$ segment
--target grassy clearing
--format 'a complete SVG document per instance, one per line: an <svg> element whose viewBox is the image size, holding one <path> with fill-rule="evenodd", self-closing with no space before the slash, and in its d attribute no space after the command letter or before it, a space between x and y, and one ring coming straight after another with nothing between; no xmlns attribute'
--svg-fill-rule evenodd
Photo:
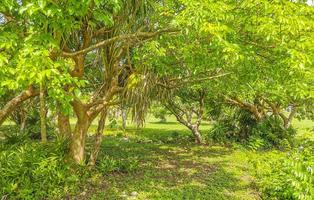
<svg viewBox="0 0 314 200"><path fill-rule="evenodd" d="M167 123L159 123L154 119L150 119L142 130L131 126L124 132L118 129L113 129L105 131L105 137L100 154L100 157L107 155L114 159L129 158L139 161L139 169L133 173L113 173L104 175L100 174L95 174L92 181L97 182L97 184L85 185L82 189L83 192L78 197L82 199L194 199L210 199L214 200L231 199L248 200L260 198L251 175L250 158L256 157L260 157L272 154L283 154L283 152L271 152L257 153L251 152L241 149L234 150L220 146L198 146L194 145L190 137L190 132L183 126L176 122L174 118L169 118ZM310 121L298 121L294 124L298 129L299 134L298 137L305 137L313 133L313 127L314 123ZM210 129L210 124L204 124L201 128L204 135Z"/></svg>
<svg viewBox="0 0 314 200"><path fill-rule="evenodd" d="M106 130L99 157L100 163L103 158L108 157L114 161L122 160L135 161L137 164L134 171L130 172L108 172L99 168L91 173L81 184L76 195L70 194L64 199L110 199L114 200L119 199L137 199L141 200L148 199L176 200L187 199L210 199L212 200L235 199L243 200L260 199L260 195L255 185L255 181L252 175L254 170L250 162L251 158L265 158L268 156L273 158L285 154L285 152L272 151L266 152L254 152L248 151L242 148L230 148L215 145L209 146L206 145L198 146L193 143L193 139L190 132L183 126L175 121L174 117L170 117L166 123L159 123L156 119L150 118L144 128L138 129L134 125L129 125L126 131L122 131L119 126ZM305 119L304 121L295 121L294 124L298 131L297 139L308 138L314 140L313 135L313 129L314 123ZM204 124L201 128L203 136L210 130L210 124ZM96 127L96 123L90 128L90 136L94 133Z"/></svg>
<svg viewBox="0 0 314 200"><path fill-rule="evenodd" d="M109 174L103 177L99 175L101 184L97 184L91 187L86 184L87 193L93 199L125 199L124 194L130 194L134 191L138 193L137 199L239 199L258 199L256 192L252 184L248 171L248 160L245 153L238 151L233 151L223 147L215 146L196 146L189 144L160 143L143 141L130 137L129 141L109 136L107 136L102 146L101 158L104 154L116 159L123 157L139 160L140 164L139 169L134 173L122 174Z"/></svg>
<svg viewBox="0 0 314 200"><path fill-rule="evenodd" d="M248 161L249 161L247 153L241 150L232 150L225 147L217 146L197 146L193 144L189 131L183 126L179 124L171 117L167 123L161 124L154 120L150 120L143 129L128 128L123 134L121 131L112 129L106 131L104 140L100 154L100 158L106 155L114 159L120 159L124 157L138 160L140 164L139 168L136 172L127 174L119 173L108 174L104 176L100 174L95 174L92 181L98 184L84 185L81 191L87 191L78 196L82 199L125 199L132 198L131 193L134 192L138 193L134 199L215 199L219 200L224 199L258 199L258 195L252 183L252 179L249 174ZM209 130L210 126L206 124L201 128L204 133Z"/></svg>

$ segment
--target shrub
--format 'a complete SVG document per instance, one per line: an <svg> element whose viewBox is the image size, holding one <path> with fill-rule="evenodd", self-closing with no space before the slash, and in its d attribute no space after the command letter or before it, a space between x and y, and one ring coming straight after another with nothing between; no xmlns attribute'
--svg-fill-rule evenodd
<svg viewBox="0 0 314 200"><path fill-rule="evenodd" d="M139 167L139 163L137 159L133 158L124 158L116 159L112 157L108 156L103 156L105 157L100 158L96 166L99 172L100 172L103 174L111 173L112 172L116 172L127 173L136 171Z"/></svg>
<svg viewBox="0 0 314 200"><path fill-rule="evenodd" d="M117 120L114 118L110 118L109 121L108 127L111 129L116 128L118 124Z"/></svg>
<svg viewBox="0 0 314 200"><path fill-rule="evenodd" d="M160 120L160 123L164 123L167 121L166 118L167 114L168 116L168 112L165 108L161 107L155 107L152 111L152 113L155 118Z"/></svg>
<svg viewBox="0 0 314 200"><path fill-rule="evenodd" d="M314 172L313 174L314 166L314 153L313 142L311 147L310 145L301 146L297 149L292 150L289 154L278 159L273 155L267 157L256 159L256 158L251 161L253 164L255 171L256 182L259 189L262 193L262 197L266 199L293 200L310 200L314 198Z"/></svg>
<svg viewBox="0 0 314 200"><path fill-rule="evenodd" d="M11 199L57 199L61 197L65 194L74 190L76 187L80 176L72 170L70 164L65 163L65 157L67 150L65 142L58 142L45 145L28 141L27 141L22 145L6 146L6 150L3 149L0 154L0 197L5 195Z"/></svg>
<svg viewBox="0 0 314 200"><path fill-rule="evenodd" d="M5 138L5 140L1 142L3 146L4 145L7 146L12 147L12 145L17 146L18 146L26 142L29 142L29 138L28 135L19 133L18 131L9 131L4 134ZM5 149L4 147L1 148Z"/></svg>
<svg viewBox="0 0 314 200"><path fill-rule="evenodd" d="M289 148L293 142L293 137L296 133L294 129L292 128L285 129L282 125L281 120L275 117L270 116L258 122L255 120L249 112L242 110L238 110L232 115L228 116L224 116L224 118L218 120L214 125L209 134L209 138L211 138L216 142L222 143L233 142L244 144L249 148L253 150L263 149L267 148L276 147L283 149Z"/></svg>
<svg viewBox="0 0 314 200"><path fill-rule="evenodd" d="M235 127L230 123L224 120L214 123L212 128L209 134L208 138L213 140L215 142L221 143L225 143L233 140L232 134L235 132L233 131Z"/></svg>

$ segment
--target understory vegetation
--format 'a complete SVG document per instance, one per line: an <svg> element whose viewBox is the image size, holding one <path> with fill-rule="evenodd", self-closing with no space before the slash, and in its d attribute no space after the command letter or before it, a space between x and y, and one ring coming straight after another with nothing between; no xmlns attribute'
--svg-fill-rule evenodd
<svg viewBox="0 0 314 200"><path fill-rule="evenodd" d="M213 128L209 134L210 138L214 140L214 142L222 143L235 142L245 145L252 150L262 150L275 148L284 149L289 149L294 146L294 139L296 132L293 127L285 128L281 125L281 120L275 117L270 116L260 121L256 121L249 112L241 110L237 110L230 116L225 116L213 124Z"/></svg>
<svg viewBox="0 0 314 200"><path fill-rule="evenodd" d="M309 142L303 143L297 147L289 151L284 155L280 156L274 154L279 152L277 152L261 157L251 160L255 170L254 176L255 174L257 181L256 183L259 189L262 193L262 197L269 199L312 199L314 195L314 186L313 188L314 180L314 175L313 168L314 164L313 153L313 141Z"/></svg>
<svg viewBox="0 0 314 200"><path fill-rule="evenodd" d="M144 199L259 199L312 199L314 190L313 157L313 123L296 122L296 126L302 125L297 131L297 138L293 146L284 148L251 149L248 145L230 138L220 145L213 143L212 132L215 126L206 123L201 129L201 133L208 134L207 144L200 146L195 144L187 129L175 121L173 117L167 117L167 123L160 123L158 118L150 118L145 128L138 129L130 127L123 131L120 120L115 128L106 130L95 169L71 164L67 157L68 148L65 141L56 141L56 144L42 144L19 135L6 138L1 142L0 169L2 190L0 195L9 199L60 199L64 198L89 199L125 199L129 198ZM311 137L307 138L308 133L312 133Z"/></svg>

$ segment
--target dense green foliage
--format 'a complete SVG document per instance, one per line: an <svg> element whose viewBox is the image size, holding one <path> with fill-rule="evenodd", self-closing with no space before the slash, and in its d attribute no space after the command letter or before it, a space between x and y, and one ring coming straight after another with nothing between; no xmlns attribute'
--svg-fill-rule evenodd
<svg viewBox="0 0 314 200"><path fill-rule="evenodd" d="M281 156L273 154L258 159L254 158L252 162L255 169L255 175L257 179L257 185L261 191L264 198L267 199L271 199L273 198L283 200L289 199L308 200L313 199L314 193L314 174L313 170L314 164L314 156L313 142L308 142L291 151L287 155Z"/></svg>
<svg viewBox="0 0 314 200"><path fill-rule="evenodd" d="M302 0L83 0L1 0L0 5L0 193L0 199L14 199L109 198L113 199L128 198L125 190L140 190L142 194L133 191L131 196L143 199L257 199L256 189L267 199L313 199L313 143L297 148L303 137L295 126L296 120L314 120L314 5ZM151 128L144 128L149 113L161 121L150 123ZM126 127L128 118L137 123L137 129ZM103 141L104 133L108 128L115 131L107 139ZM93 195L93 188L107 191L101 196ZM248 164L247 157L255 157L252 161L255 174ZM190 131L177 130L178 122ZM166 120L171 115L176 118L177 122ZM242 193L247 187L253 194ZM306 131L311 135L313 131L312 127ZM256 183L257 188L252 188L251 183ZM281 156L289 151L288 157ZM271 153L264 152L278 152L277 156ZM130 183L135 179L134 188ZM120 129L120 116L123 121Z"/></svg>
<svg viewBox="0 0 314 200"><path fill-rule="evenodd" d="M232 149L220 146L202 146L194 145L190 135L186 128L178 123L172 117L167 119L168 123L162 124L157 120L148 120L146 128L140 129L129 127L123 135L119 129L107 130L105 139L102 145L98 161L95 169L90 171L85 168L80 167L64 162L64 157L67 150L66 145L61 143L57 146L53 144L43 145L25 140L26 138L16 137L1 143L1 174L3 178L1 184L5 186L0 194L7 195L11 199L27 198L27 194L30 199L53 198L59 199L63 196L68 196L86 199L115 199L125 194L131 197L131 192L138 192L138 199L181 199L185 197L194 197L214 199L245 199L249 200L258 198L256 187L260 190L265 198L271 197L278 198L286 191L299 193L303 189L311 186L294 175L294 170L298 170L308 178L311 173L305 169L313 164L312 152L313 144L303 145L305 152L292 151L287 157L281 152L276 151L264 152L252 152L241 149ZM291 188L290 177L294 177L296 182L304 185L297 188ZM206 133L212 128L206 123L201 128L202 133ZM301 123L299 132L308 131L313 135L313 131L307 130L305 124ZM252 185L252 179L246 178L252 175L256 178L256 185ZM13 192L11 183L19 183ZM313 127L312 122L307 127ZM297 161L294 156L300 156ZM292 166L290 162L298 163ZM6 160L9 155L11 160ZM282 189L277 189L280 184ZM46 188L43 183L47 183Z"/></svg>
<svg viewBox="0 0 314 200"><path fill-rule="evenodd" d="M293 143L293 138L295 135L296 130L292 127L285 129L282 125L280 119L272 116L266 118L261 121L257 121L250 112L244 110L238 109L232 109L233 114L222 117L215 122L212 129L209 134L209 138L213 139L215 142L226 143L235 142L247 145L250 149L254 150L258 150L276 147L284 149L286 148L290 148Z"/></svg>
<svg viewBox="0 0 314 200"><path fill-rule="evenodd" d="M74 172L70 165L65 162L66 150L66 146L63 142L54 144L44 145L25 140L24 140L17 144L10 145L6 144L1 146L0 163L0 171L1 179L0 183L1 187L1 196L7 196L11 199L34 199L53 198L58 199L68 192L73 192L79 181L80 177L79 173Z"/></svg>
<svg viewBox="0 0 314 200"><path fill-rule="evenodd" d="M161 120L159 121L163 123L166 122L166 118L169 113L168 114L168 110L160 106L155 105L157 106L152 107L151 112L152 110L152 113L155 118Z"/></svg>
<svg viewBox="0 0 314 200"><path fill-rule="evenodd" d="M81 184L88 184L88 181L93 181L93 175L101 174L106 175L110 173L131 173L140 169L137 159L121 158L114 158L103 155L100 158L96 169L92 171L76 165L68 161L67 156L68 150L66 140L45 145L31 141L25 136L18 135L12 136L1 142L0 165L0 174L1 178L0 183L1 187L0 196L12 199L59 199L65 196L74 195L79 191Z"/></svg>

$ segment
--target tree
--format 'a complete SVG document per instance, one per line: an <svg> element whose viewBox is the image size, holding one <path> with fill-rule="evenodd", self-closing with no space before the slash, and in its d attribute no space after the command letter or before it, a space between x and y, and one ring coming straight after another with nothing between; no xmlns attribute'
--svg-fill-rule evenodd
<svg viewBox="0 0 314 200"><path fill-rule="evenodd" d="M179 122L187 127L192 133L195 139L196 143L200 144L203 142L201 134L199 130L199 127L204 116L205 103L206 91L203 89L198 89L194 90L186 91L181 91L177 92L175 96L171 99L168 99L165 104L166 108L174 115Z"/></svg>
<svg viewBox="0 0 314 200"><path fill-rule="evenodd" d="M152 99L173 96L177 98L184 92L196 86L201 91L206 90L210 96L224 99L239 100L235 105L244 107L244 102L259 108L258 112L266 112L271 109L274 114L279 109L278 116L282 118L287 127L292 117L283 117L283 110L290 106L297 108L291 116L303 114L302 110L311 108L313 104L313 21L313 8L302 1L283 1L253 0L237 1L230 0L216 1L211 0L205 1L187 0L169 1L136 0L78 1L16 1L6 0L0 6L0 51L0 97L10 92L16 95L0 109L0 125L26 100L45 93L50 107L58 116L58 128L61 136L70 139L70 155L76 163L85 162L85 142L88 128L98 115L111 107L126 101L131 104L133 119L141 124ZM73 131L70 126L69 113L74 113L77 120ZM187 94L194 96L194 89ZM44 79L45 85L40 89Z"/></svg>
<svg viewBox="0 0 314 200"><path fill-rule="evenodd" d="M58 126L61 134L70 139L70 155L76 163L83 163L85 159L85 140L89 126L96 117L107 108L120 102L118 94L129 88L127 84L129 78L135 71L130 62L130 49L142 45L145 41L177 30L156 25L154 18L160 4L152 1L113 1L88 1L61 1L57 2L43 1L36 2L28 1L6 1L1 7L0 13L3 19L1 29L1 38L3 42L0 47L1 51L0 60L1 68L0 72L1 78L1 95L4 90L17 91L22 91L19 95L8 102L0 112L0 123L4 121L9 114L28 98L38 95L40 82L44 78L46 82L45 86L47 93L52 99L51 104L55 104L58 109ZM77 120L74 130L71 129L67 112L71 111L75 113ZM120 84L118 80L121 73L128 68L129 73L125 80L125 84ZM93 80L89 79L92 74L97 74ZM89 81L96 82L97 85L90 84ZM40 68L45 65L45 69Z"/></svg>
<svg viewBox="0 0 314 200"><path fill-rule="evenodd" d="M173 90L175 94L170 92L165 95L169 98L168 106L181 122L186 123L186 120L180 119L188 109L183 105L182 100L192 103L193 86L198 86L209 91L207 95L214 99L220 98L219 101L236 106L250 112L257 122L272 115L282 119L283 127L288 128L294 116L298 116L299 111L306 109L309 114L314 101L313 94L313 65L311 61L313 57L313 16L314 9L304 2L280 1L271 2L263 0L255 1L199 1L183 0L178 4L164 9L164 14L167 15L175 13L176 17L173 23L182 29L182 33L174 38L163 37L163 39L150 43L142 53L143 57L147 58L144 64L158 72L160 81L158 84L169 90ZM210 81L206 81L213 77L227 74L229 75ZM290 114L286 114L286 108L292 108ZM299 116L306 112L299 112ZM202 81L206 83L201 86ZM211 101L207 100L207 105Z"/></svg>
<svg viewBox="0 0 314 200"><path fill-rule="evenodd" d="M210 57L208 63L214 63L218 59L226 72L230 72L230 74L208 85L215 94L228 103L251 112L257 122L270 115L274 115L282 119L283 126L288 128L294 116L300 116L305 114L304 109L310 114L314 102L313 95L313 48L313 16L314 8L302 1L276 1L272 2L260 0L258 1L222 1L218 2L210 1L203 2L193 1L182 1L186 7L179 16L179 22L190 28L188 30L198 30L199 34L207 39L202 45L211 44L207 51L220 52L219 56L214 54ZM292 108L290 113L286 115L286 108Z"/></svg>

